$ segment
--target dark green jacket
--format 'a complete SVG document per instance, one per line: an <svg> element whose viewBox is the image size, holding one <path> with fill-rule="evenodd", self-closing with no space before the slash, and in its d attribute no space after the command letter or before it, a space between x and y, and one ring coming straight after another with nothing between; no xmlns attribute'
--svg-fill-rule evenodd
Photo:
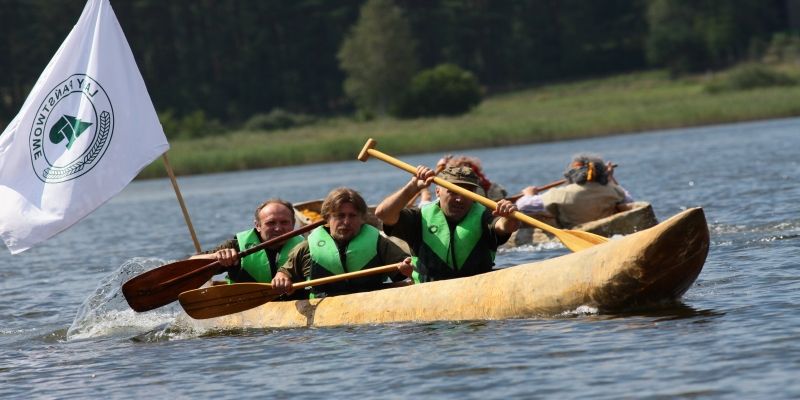
<svg viewBox="0 0 800 400"><path fill-rule="evenodd" d="M415 281L423 282L471 276L490 271L494 265L494 257L498 246L506 242L510 235L498 235L494 229L494 218L489 210L475 202L467 215L457 223L447 220L444 216L438 203L429 204L420 209L405 209L401 211L398 222L391 226L384 224L384 231L407 242L415 256Z"/></svg>

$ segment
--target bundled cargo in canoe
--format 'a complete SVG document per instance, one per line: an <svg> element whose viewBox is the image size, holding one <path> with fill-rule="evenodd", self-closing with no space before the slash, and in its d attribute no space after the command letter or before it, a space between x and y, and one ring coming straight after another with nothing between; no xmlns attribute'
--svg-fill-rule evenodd
<svg viewBox="0 0 800 400"><path fill-rule="evenodd" d="M614 312L640 308L677 299L690 287L700 273L709 249L709 234L703 210L695 208L683 212L652 228L577 252L544 261L501 269L477 276L319 299L268 303L250 310L222 317L199 321L186 321L198 327L217 329L329 326L406 322L486 320L555 315L584 306L594 307L601 312Z"/></svg>
<svg viewBox="0 0 800 400"><path fill-rule="evenodd" d="M622 211L608 217L585 223L569 229L591 232L609 238L615 235L628 235L654 226L658 223L650 203L645 202L636 202L628 204L628 210ZM559 242L554 236L537 228L523 225L510 238L504 246L511 247L526 245L537 245L549 242ZM551 226L557 226L555 219L548 213L540 213L530 216Z"/></svg>

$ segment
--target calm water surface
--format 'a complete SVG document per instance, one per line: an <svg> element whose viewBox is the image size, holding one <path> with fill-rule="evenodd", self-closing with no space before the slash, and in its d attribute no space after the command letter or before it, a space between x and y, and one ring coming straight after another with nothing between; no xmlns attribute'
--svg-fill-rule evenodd
<svg viewBox="0 0 800 400"><path fill-rule="evenodd" d="M711 232L711 250L702 273L679 304L663 309L605 316L584 308L560 315L517 320L385 325L335 328L209 332L172 326L180 307L173 305L145 314L133 314L118 291L122 282L141 272L194 251L168 180L138 181L79 224L44 244L13 258L4 248L0 253L0 398L354 398L609 398L800 398L800 177L800 118L554 143L468 151L483 160L486 174L513 192L527 185L555 181L573 153L595 151L620 165L616 177L638 199L650 201L661 220L689 207L704 206ZM209 248L250 225L253 207L265 197L280 196L295 202L323 197L333 186L354 186L373 204L408 180L407 174L375 159L363 164L358 161L181 178L180 184L203 248ZM565 248L553 246L500 252L498 265L508 266L566 254ZM441 154L424 154L400 158L412 164L434 164Z"/></svg>

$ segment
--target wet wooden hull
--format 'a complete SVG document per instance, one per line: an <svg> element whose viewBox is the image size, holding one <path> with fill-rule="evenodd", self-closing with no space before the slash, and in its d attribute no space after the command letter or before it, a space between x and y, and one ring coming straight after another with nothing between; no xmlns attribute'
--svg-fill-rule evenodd
<svg viewBox="0 0 800 400"><path fill-rule="evenodd" d="M187 321L196 326L221 329L328 326L409 322L504 319L554 315L583 306L595 307L602 312L621 311L679 298L692 284L702 269L709 247L709 234L703 210L695 208L683 212L652 228L581 251L544 261L507 268L478 276L320 299L284 302L272 302L244 312L202 321Z"/></svg>
<svg viewBox="0 0 800 400"><path fill-rule="evenodd" d="M650 204L646 202L633 202L629 210L620 212L611 216L576 226L570 229L586 231L606 237L611 237L615 235L627 235L655 226L658 222ZM504 246L511 247L526 245L537 245L549 242L558 242L555 237L539 229L528 226L522 226L518 231L514 233ZM550 225L556 226L556 222L551 215L544 213L531 216Z"/></svg>

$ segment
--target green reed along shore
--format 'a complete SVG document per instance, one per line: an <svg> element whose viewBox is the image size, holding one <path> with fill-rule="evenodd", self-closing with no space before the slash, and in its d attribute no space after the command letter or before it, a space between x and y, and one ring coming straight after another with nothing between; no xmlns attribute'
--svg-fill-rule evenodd
<svg viewBox="0 0 800 400"><path fill-rule="evenodd" d="M168 156L177 175L185 175L355 159L367 138L376 138L380 150L393 155L427 152L448 152L464 149L551 141L640 132L652 130L785 117L800 116L800 85L778 86L735 91L724 91L712 94L706 88L712 78L705 76L671 79L663 72L645 72L577 82L551 85L488 97L472 112L458 117L424 118L409 120L382 118L366 122L359 122L344 118L327 119L313 125L281 131L237 131L213 137L189 140L172 140ZM140 178L167 176L161 161L156 161L140 174Z"/></svg>

